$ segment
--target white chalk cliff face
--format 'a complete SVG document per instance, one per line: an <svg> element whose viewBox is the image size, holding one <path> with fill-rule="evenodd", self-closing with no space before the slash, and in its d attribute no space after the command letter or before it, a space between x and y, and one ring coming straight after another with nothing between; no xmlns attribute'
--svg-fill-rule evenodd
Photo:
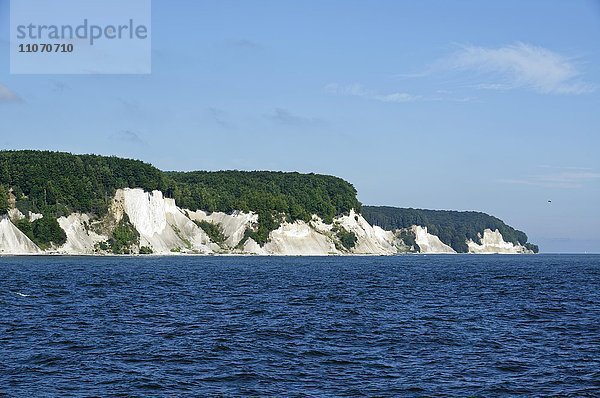
<svg viewBox="0 0 600 398"><path fill-rule="evenodd" d="M139 189L126 189L117 191L113 206L117 215L126 214L140 236L140 247L150 247L155 254L167 254L173 251L203 254L213 253L213 249L219 246L211 243L207 234L201 229L176 206L173 199L164 198L162 192L156 191L149 193ZM117 222L121 220L117 217Z"/></svg>
<svg viewBox="0 0 600 398"><path fill-rule="evenodd" d="M261 248L257 243L250 239L245 243L243 251L248 253L266 255L337 255L350 254L383 255L398 254L400 245L394 233L390 231L385 231L378 227L371 226L363 217L352 210L348 216L335 217L333 224L325 224L317 215L308 223L299 220L292 223L282 223L278 229L271 232L268 243ZM348 232L354 233L357 239L354 247L349 250L343 248L336 236L335 229L341 228Z"/></svg>
<svg viewBox="0 0 600 398"><path fill-rule="evenodd" d="M357 242L355 246L351 251L355 254L373 254L384 255L397 254L398 250L394 234L390 231L385 231L379 227L371 225L360 215L351 210L349 215L338 217L335 221L339 223L344 229L355 234L357 238Z"/></svg>
<svg viewBox="0 0 600 398"><path fill-rule="evenodd" d="M318 255L339 254L339 253L332 238L325 234L320 233L309 225L302 221L298 221L291 223L284 223L276 230L271 232L269 242L263 246L266 254L281 255Z"/></svg>
<svg viewBox="0 0 600 398"><path fill-rule="evenodd" d="M497 229L494 231L485 228L483 236L481 239L481 244L477 244L470 239L467 243L469 249L469 253L484 254L491 254L496 253L511 254L520 253L527 254L532 252L523 246L504 241L502 234Z"/></svg>
<svg viewBox="0 0 600 398"><path fill-rule="evenodd" d="M451 247L445 244L435 235L429 234L426 227L418 226L413 226L412 229L415 235L415 241L419 247L421 253L441 254L444 253L457 253Z"/></svg>
<svg viewBox="0 0 600 398"><path fill-rule="evenodd" d="M33 222L39 219L43 218L43 215L38 213L33 213L30 211L28 212L28 216L25 216L22 212L15 208L13 208L8 211L9 218L12 220L19 220L26 219L31 222Z"/></svg>
<svg viewBox="0 0 600 398"><path fill-rule="evenodd" d="M65 232L67 236L67 242L55 251L60 254L78 255L87 254L94 254L96 245L101 242L106 241L108 237L97 233L90 229L91 221L88 215L84 214L74 213L66 217L61 217L57 220L60 226Z"/></svg>
<svg viewBox="0 0 600 398"><path fill-rule="evenodd" d="M2 216L0 219L0 254L16 254L20 255L31 254L41 254L42 252L30 239L13 224L7 216Z"/></svg>
<svg viewBox="0 0 600 398"><path fill-rule="evenodd" d="M258 222L258 215L253 213L246 213L237 211L232 214L228 214L220 212L214 212L209 214L201 210L197 211L184 210L184 213L193 221L206 221L214 224L220 226L226 238L225 242L225 246L231 249L236 248L243 238L246 229L250 228Z"/></svg>
<svg viewBox="0 0 600 398"><path fill-rule="evenodd" d="M66 232L67 242L60 247L42 251L11 222L25 218L34 221L42 216L35 214L24 215L16 209L11 209L8 216L0 217L0 254L42 254L47 253L72 255L93 254L108 254L108 250L101 249L103 243L108 241L113 229L121 222L128 221L139 234L139 244L131 248L133 253L137 253L142 247L160 255L180 253L195 254L311 255L348 255L353 254L376 255L392 255L411 251L400 237L400 231L387 231L377 226L372 226L359 214L354 211L347 215L336 217L330 225L315 215L309 223L303 221L283 222L278 229L271 232L267 243L261 246L251 238L245 238L246 232L257 228L258 214L239 212L232 213L193 211L179 208L173 199L165 198L160 191L145 192L141 189L125 189L117 190L107 216L102 219L92 220L89 215L76 213L58 219L59 226ZM466 242L470 253L528 253L524 247L505 242L499 231L484 230L480 245L472 241ZM421 225L405 230L412 232L421 253L455 253L455 251ZM218 226L225 238L224 242L212 242L206 232L195 223L205 221ZM354 248L344 248L339 236L340 231L353 233L356 238Z"/></svg>

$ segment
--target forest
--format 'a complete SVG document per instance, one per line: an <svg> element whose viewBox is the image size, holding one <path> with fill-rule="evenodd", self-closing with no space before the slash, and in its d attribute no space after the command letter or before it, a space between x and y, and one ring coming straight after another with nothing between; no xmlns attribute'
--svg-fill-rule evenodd
<svg viewBox="0 0 600 398"><path fill-rule="evenodd" d="M30 211L47 215L54 219L75 212L87 213L100 217L106 213L117 189L129 187L163 191L166 197L174 198L180 207L195 210L230 212L237 210L256 212L259 216L258 230L249 232L250 236L260 243L266 242L269 232L277 228L283 220L309 220L314 213L330 223L336 215L348 213L352 208L359 210L361 206L356 197L356 190L351 184L339 178L325 175L261 171L230 171L164 172L149 164L136 160L94 155L75 155L67 153L44 151L0 151L0 214L6 213L8 206L8 191L12 191L18 208L24 215ZM45 237L35 237L45 242Z"/></svg>
<svg viewBox="0 0 600 398"><path fill-rule="evenodd" d="M246 238L252 238L261 244L266 242L271 231L277 229L282 221L310 220L314 213L330 224L335 216L346 214L352 209L361 212L369 223L388 229L399 229L417 225L426 226L429 231L458 252L467 252L467 238L479 243L479 235L487 228L500 231L505 240L523 245L537 252L537 247L528 243L526 234L514 229L495 217L477 212L442 211L363 206L357 199L357 192L353 185L339 178L325 175L262 171L220 171L164 172L142 161L94 155L75 155L67 153L44 151L0 151L0 215L6 214L13 200L23 214L31 212L44 214L44 218L31 223L23 221L17 224L34 241L43 246L61 243L65 239L55 219L76 212L91 214L98 218L106 214L117 188L141 188L147 191L160 190L168 197L175 199L179 207L210 212L218 211L228 213L238 210L257 213L259 217L257 229L247 232ZM202 227L216 236L217 232L204 225ZM345 244L352 245L352 236L348 235Z"/></svg>
<svg viewBox="0 0 600 398"><path fill-rule="evenodd" d="M292 172L240 171L222 171L214 172L199 171L195 172L166 172L170 186L167 194L173 196L180 207L196 210L231 212L235 210L252 211L259 215L259 225L257 231L248 231L248 236L261 244L266 242L270 231L277 229L283 220L291 221L298 220L309 221L314 213L330 224L335 216L348 213L352 209L360 210L361 205L356 198L356 190L351 184L337 177L313 174L303 174Z"/></svg>
<svg viewBox="0 0 600 398"><path fill-rule="evenodd" d="M520 244L537 253L538 247L527 242L528 238L526 234L509 226L499 219L484 213L470 211L466 212L437 210L427 210L408 208L401 208L382 206L378 207L372 206L362 206L362 214L368 222L387 230L392 230L406 228L416 225L427 227L428 232L439 237L442 242L448 245L458 252L463 253L469 251L466 242L469 238L475 242L480 243L479 234L483 235L483 231L487 228L493 231L499 230L505 241Z"/></svg>
<svg viewBox="0 0 600 398"><path fill-rule="evenodd" d="M66 153L41 151L0 151L0 184L8 189L12 189L17 201L17 207L25 214L29 211L58 216L67 215L73 212L91 213L100 216L105 214L116 189L126 187L137 187L149 190L166 188L166 178L162 172L154 167L140 161L93 155L74 155Z"/></svg>

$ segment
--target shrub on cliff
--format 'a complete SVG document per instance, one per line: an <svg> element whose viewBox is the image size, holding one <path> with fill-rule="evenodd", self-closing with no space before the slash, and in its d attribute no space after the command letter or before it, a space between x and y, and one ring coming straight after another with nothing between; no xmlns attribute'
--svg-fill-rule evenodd
<svg viewBox="0 0 600 398"><path fill-rule="evenodd" d="M15 222L16 227L20 230L33 242L42 249L47 249L53 245L60 246L67 242L67 237L55 218L50 215L46 215L42 218L31 222L26 219L22 219Z"/></svg>
<svg viewBox="0 0 600 398"><path fill-rule="evenodd" d="M8 191L4 185L0 185L0 215L6 215L9 209L9 204Z"/></svg>
<svg viewBox="0 0 600 398"><path fill-rule="evenodd" d="M204 221L195 221L196 225L198 225L209 237L211 241L221 245L226 239L221 228L218 225L208 221L202 220Z"/></svg>

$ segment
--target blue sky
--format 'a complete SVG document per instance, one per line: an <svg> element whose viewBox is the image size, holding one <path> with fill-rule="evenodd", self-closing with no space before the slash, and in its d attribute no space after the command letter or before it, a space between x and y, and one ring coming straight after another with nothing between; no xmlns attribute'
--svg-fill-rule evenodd
<svg viewBox="0 0 600 398"><path fill-rule="evenodd" d="M525 232L545 251L600 252L600 39L600 2L592 1L224 1L153 1L153 51L152 74L127 76L9 75L8 0L0 0L0 149L31 148L118 155L146 160L165 170L224 169L294 170L338 175L354 183L364 204L441 209L478 210L493 214Z"/></svg>

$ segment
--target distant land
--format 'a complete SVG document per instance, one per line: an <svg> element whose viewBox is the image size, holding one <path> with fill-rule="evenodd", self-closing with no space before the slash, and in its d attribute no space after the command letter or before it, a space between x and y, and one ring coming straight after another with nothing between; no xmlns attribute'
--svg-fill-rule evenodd
<svg viewBox="0 0 600 398"><path fill-rule="evenodd" d="M408 253L538 253L538 247L528 242L526 233L514 229L495 217L479 212L462 212L363 206L359 201L353 184L335 176L270 171L166 172L141 161L112 157L43 151L0 151L0 254L11 255L59 254L68 255L170 255L184 254L295 255L390 255Z"/></svg>

